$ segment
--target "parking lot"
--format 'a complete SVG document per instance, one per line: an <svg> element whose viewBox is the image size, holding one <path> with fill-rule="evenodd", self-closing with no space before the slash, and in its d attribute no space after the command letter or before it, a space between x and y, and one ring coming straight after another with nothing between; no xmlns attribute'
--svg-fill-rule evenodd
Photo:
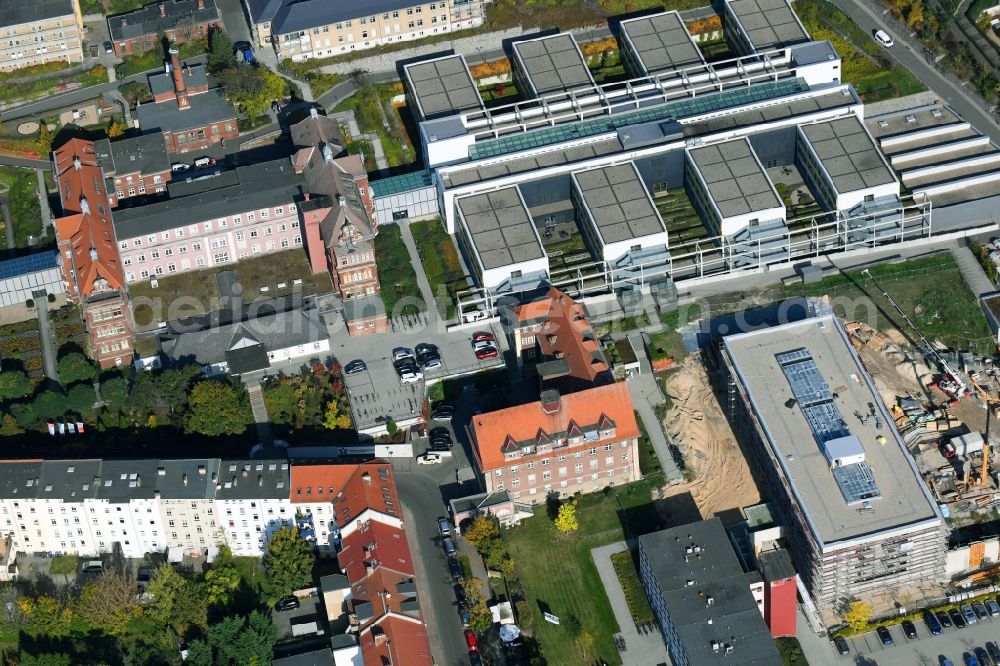
<svg viewBox="0 0 1000 666"><path fill-rule="evenodd" d="M1000 641L1000 617L989 617L963 629L944 628L940 636L933 636L924 622L915 622L918 637L913 640L907 639L898 625L889 627L895 646L882 646L874 631L847 639L851 653L845 656L837 655L832 645L827 642L827 650L822 654L806 653L811 665L871 664L881 666L940 666L945 658L949 659L957 666L963 665L963 653L972 651L977 647L983 647L987 641Z"/></svg>
<svg viewBox="0 0 1000 666"><path fill-rule="evenodd" d="M419 332L404 332L381 334L376 341L371 337L338 335L331 339L331 349L342 366L359 359L365 362L367 371L344 377L357 427L361 429L392 419L398 422L419 414L422 407L425 381L434 378L474 372L502 366L506 340L498 327L482 326L480 330L491 330L496 337L501 353L496 357L480 361L476 359L471 344L472 330L453 332L440 332L429 329ZM442 367L425 373L425 380L407 384L401 383L392 364L392 349L401 346L411 348L422 342L437 344L441 355Z"/></svg>

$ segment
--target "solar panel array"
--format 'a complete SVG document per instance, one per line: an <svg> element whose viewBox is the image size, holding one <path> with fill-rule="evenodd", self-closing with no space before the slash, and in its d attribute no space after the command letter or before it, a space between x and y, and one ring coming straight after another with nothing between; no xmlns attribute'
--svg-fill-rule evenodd
<svg viewBox="0 0 1000 666"><path fill-rule="evenodd" d="M811 355L804 347L775 355L789 383L794 397L813 433L822 447L825 442L852 435L834 401L833 395ZM866 461L833 467L832 474L846 502L852 504L879 498L880 494L870 466Z"/></svg>
<svg viewBox="0 0 1000 666"><path fill-rule="evenodd" d="M58 252L54 251L43 251L7 260L0 261L0 279L6 279L52 268L55 268L58 264Z"/></svg>

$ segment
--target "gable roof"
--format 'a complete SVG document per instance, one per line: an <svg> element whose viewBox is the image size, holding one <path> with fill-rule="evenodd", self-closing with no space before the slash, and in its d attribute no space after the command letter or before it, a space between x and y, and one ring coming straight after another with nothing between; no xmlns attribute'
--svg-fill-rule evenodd
<svg viewBox="0 0 1000 666"><path fill-rule="evenodd" d="M135 38L146 35L161 33L205 23L219 23L220 15L214 0L203 0L200 8L197 0L174 0L170 2L153 2L133 11L108 17L107 21L112 40L119 41Z"/></svg>
<svg viewBox="0 0 1000 666"><path fill-rule="evenodd" d="M335 499L335 508L338 524L345 525L367 509L401 518L400 505L391 465L378 459L369 463L358 465L349 479Z"/></svg>
<svg viewBox="0 0 1000 666"><path fill-rule="evenodd" d="M56 237L61 242L68 242L71 247L72 268L76 271L76 280L82 297L90 296L95 290L95 283L102 278L107 281L111 289L121 290L125 283L117 248L102 168L98 164L93 142L74 138L65 143L52 154L63 211L68 214L55 221Z"/></svg>
<svg viewBox="0 0 1000 666"><path fill-rule="evenodd" d="M343 539L342 549L338 554L338 562L348 578L356 586L359 582L383 569L395 572L402 577L412 577L415 572L407 540L403 529L383 522L372 521L366 529L352 531ZM372 572L368 573L366 565L373 566Z"/></svg>
<svg viewBox="0 0 1000 666"><path fill-rule="evenodd" d="M332 501L354 474L356 469L356 465L334 464L297 465L292 466L290 485L290 502L295 503L311 503L325 498Z"/></svg>
<svg viewBox="0 0 1000 666"><path fill-rule="evenodd" d="M552 438L561 438L575 428L584 436L597 432L599 424L605 417L615 424L615 440L634 438L640 435L627 384L620 382L586 389L559 397L559 409L548 414L539 401L474 416L472 421L473 447L481 470L486 471L505 466L504 452L525 443L536 444L539 430L543 430Z"/></svg>
<svg viewBox="0 0 1000 666"><path fill-rule="evenodd" d="M392 664L399 666L431 666L432 662L426 628L422 621L395 614L389 614L362 631L358 637L365 666L385 666Z"/></svg>

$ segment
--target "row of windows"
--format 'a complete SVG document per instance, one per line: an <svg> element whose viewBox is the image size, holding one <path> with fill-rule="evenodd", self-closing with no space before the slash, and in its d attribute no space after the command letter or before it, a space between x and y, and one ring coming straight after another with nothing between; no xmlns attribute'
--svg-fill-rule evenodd
<svg viewBox="0 0 1000 666"><path fill-rule="evenodd" d="M527 490L529 495L536 495L540 490L546 494L553 491L553 484L545 484L542 488L532 487ZM576 477L574 484L575 489L580 490L584 483L586 477ZM559 488L567 488L571 485L569 480L564 480L559 482ZM511 492L512 499L517 499L521 497L522 491L515 490ZM597 481L602 477L597 473L592 473L589 478L590 481ZM609 470L604 478L613 479L617 473L613 470ZM496 488L497 492L506 490L503 483L499 483ZM620 471L627 475L630 471L630 467L628 465ZM595 484L592 490L596 491L600 489L600 484ZM613 480L605 485L615 485Z"/></svg>
<svg viewBox="0 0 1000 666"><path fill-rule="evenodd" d="M229 218L220 218L216 221L209 220L200 224L190 224L186 231L193 236L198 235L200 231L204 233L210 233L217 229L222 230L228 228ZM185 228L180 227L170 231L164 231L159 234L149 234L145 238L147 244L154 244L160 241L168 241L172 238L180 239L185 237ZM251 211L246 213L247 222L255 222L259 213L261 221L269 219L271 214L271 209L267 208L256 211ZM241 226L243 219L242 215L234 215L231 222L236 226ZM131 239L133 247L142 247L143 239L138 237ZM282 216L286 210L283 206L273 208L275 216ZM294 214L297 210L295 204L288 204L288 212ZM128 249L128 241L124 240L119 243L121 249ZM292 228L298 228L299 224L298 220L294 220L290 222ZM265 230L265 234L272 234L272 227L268 226ZM281 224L278 228L280 232L286 230L285 224ZM258 230L251 230L251 237L256 237Z"/></svg>
<svg viewBox="0 0 1000 666"><path fill-rule="evenodd" d="M510 460L519 457L526 457L548 452L550 445L538 445L537 447L529 446L523 446L519 452L511 452L505 454L506 459ZM601 438L611 437L614 436L614 431L602 431L600 434ZM567 443L571 445L582 443L582 437L570 439ZM603 445L604 451L612 451L615 446L615 443L608 443ZM596 455L599 447L595 446L588 448L588 454L592 456ZM628 448L630 443L628 439L620 443L621 448ZM583 456L583 450L574 452L574 457L579 458ZM525 466L529 469L533 468L535 461L528 461ZM566 459L568 454L557 456L560 462ZM540 464L545 465L549 464L549 459L542 459ZM517 469L517 465L511 466L511 471L516 473ZM503 472L499 468L495 473L499 476Z"/></svg>

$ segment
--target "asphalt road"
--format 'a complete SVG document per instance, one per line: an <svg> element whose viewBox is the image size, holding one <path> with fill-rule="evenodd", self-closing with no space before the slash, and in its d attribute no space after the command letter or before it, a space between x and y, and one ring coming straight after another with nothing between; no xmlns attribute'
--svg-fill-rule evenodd
<svg viewBox="0 0 1000 666"><path fill-rule="evenodd" d="M888 30L896 45L886 50L888 55L912 72L919 79L959 112L966 120L991 137L995 141L1000 142L1000 128L993 116L984 109L974 92L970 93L943 76L924 58L922 46L914 38L890 29ZM847 14L859 27L870 33L879 28L884 28L886 22L881 12L858 0L831 0L834 4Z"/></svg>

